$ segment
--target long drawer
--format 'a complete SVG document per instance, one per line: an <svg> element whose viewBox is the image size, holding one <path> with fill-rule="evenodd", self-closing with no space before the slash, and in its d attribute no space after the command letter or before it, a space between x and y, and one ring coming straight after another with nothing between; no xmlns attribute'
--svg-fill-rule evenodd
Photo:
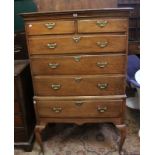
<svg viewBox="0 0 155 155"><path fill-rule="evenodd" d="M123 74L125 73L125 67L126 56L123 54L110 54L108 55L81 55L67 56L61 55L63 56L47 56L37 57L31 58L31 67L33 75L64 75L68 74L79 75L84 75L103 74L107 74L105 73L114 74L116 73Z"/></svg>
<svg viewBox="0 0 155 155"><path fill-rule="evenodd" d="M30 54L55 54L74 53L90 53L95 52L93 53L104 52L114 52L112 53L121 52L125 52L126 50L126 46L127 36L125 35L107 35L103 34L105 35L81 35L75 36L77 35L56 36L37 36L29 37L28 41L29 45L29 50Z"/></svg>
<svg viewBox="0 0 155 155"><path fill-rule="evenodd" d="M26 26L27 34L30 35L36 35L53 34L61 34L74 33L75 31L75 23L74 21L60 20L45 20L41 21L32 21L27 23Z"/></svg>
<svg viewBox="0 0 155 155"><path fill-rule="evenodd" d="M95 32L93 33L100 32L98 33L103 32L123 32L127 31L128 27L128 21L127 19L119 18L121 19L113 18L99 18L97 19L92 19L78 20L78 32L81 33L90 33Z"/></svg>
<svg viewBox="0 0 155 155"><path fill-rule="evenodd" d="M86 117L119 117L122 115L123 107L123 100L119 99L120 100L79 100L69 101L71 100L65 101L50 101L48 100L40 101L39 100L35 103L37 103L37 110L39 114L39 117L58 117L56 118L63 117Z"/></svg>
<svg viewBox="0 0 155 155"><path fill-rule="evenodd" d="M65 76L61 75L63 76L35 76L33 81L34 81L35 96L70 96L74 95L81 96L92 96L97 95L95 96L106 95L120 95L124 94L125 88L125 79L124 75L113 75L109 76L103 75L84 75L78 76L80 75L74 76Z"/></svg>

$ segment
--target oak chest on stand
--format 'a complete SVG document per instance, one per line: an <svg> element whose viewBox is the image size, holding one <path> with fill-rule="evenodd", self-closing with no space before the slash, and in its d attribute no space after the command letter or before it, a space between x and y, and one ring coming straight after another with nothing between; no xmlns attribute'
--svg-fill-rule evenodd
<svg viewBox="0 0 155 155"><path fill-rule="evenodd" d="M24 17L27 37L27 41L29 53L34 90L35 94L34 99L34 103L37 119L37 124L35 128L35 132L37 140L43 152L43 146L41 138L41 132L48 123L75 123L79 125L86 123L94 123L109 122L114 123L120 132L121 139L120 140L119 151L120 153L124 142L126 134L126 128L124 122L125 98L125 86L126 80L125 76L126 72L128 45L128 23L129 9L121 8L122 9L117 8L113 9L101 9L81 10L44 12L36 13L26 13L21 15Z"/></svg>

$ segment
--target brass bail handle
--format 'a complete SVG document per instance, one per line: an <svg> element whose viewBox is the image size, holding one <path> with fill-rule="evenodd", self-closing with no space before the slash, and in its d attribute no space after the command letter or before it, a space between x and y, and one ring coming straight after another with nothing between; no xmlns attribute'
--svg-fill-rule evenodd
<svg viewBox="0 0 155 155"><path fill-rule="evenodd" d="M55 43L48 43L47 46L49 49L55 49L57 46L57 44Z"/></svg>
<svg viewBox="0 0 155 155"><path fill-rule="evenodd" d="M101 42L100 41L96 43L100 48L105 48L108 44L108 42L107 41Z"/></svg>
<svg viewBox="0 0 155 155"><path fill-rule="evenodd" d="M53 29L55 27L56 23L52 22L50 23L46 23L45 26L49 29Z"/></svg>
<svg viewBox="0 0 155 155"><path fill-rule="evenodd" d="M55 91L60 89L61 87L61 85L59 84L52 84L51 87L54 91L55 89Z"/></svg>
<svg viewBox="0 0 155 155"><path fill-rule="evenodd" d="M58 63L49 63L48 66L53 69L55 69L60 66Z"/></svg>
<svg viewBox="0 0 155 155"><path fill-rule="evenodd" d="M108 63L106 62L97 62L97 64L96 65L100 68L105 68L106 67Z"/></svg>
<svg viewBox="0 0 155 155"><path fill-rule="evenodd" d="M103 21L98 21L97 20L96 25L102 28L106 26L108 23L108 21L106 20L101 20Z"/></svg>
<svg viewBox="0 0 155 155"><path fill-rule="evenodd" d="M108 86L108 84L106 83L98 83L97 86L100 90L105 90Z"/></svg>
<svg viewBox="0 0 155 155"><path fill-rule="evenodd" d="M58 113L62 112L62 108L60 107L55 107L51 108L52 111L56 113Z"/></svg>
<svg viewBox="0 0 155 155"><path fill-rule="evenodd" d="M102 113L106 112L108 108L106 106L104 107L98 107L97 110L98 112Z"/></svg>

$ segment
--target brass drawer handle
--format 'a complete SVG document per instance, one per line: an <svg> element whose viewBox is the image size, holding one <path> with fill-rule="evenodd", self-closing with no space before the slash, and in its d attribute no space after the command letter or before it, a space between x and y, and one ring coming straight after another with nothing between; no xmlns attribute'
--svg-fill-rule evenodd
<svg viewBox="0 0 155 155"><path fill-rule="evenodd" d="M49 49L55 49L57 45L56 43L48 43L47 46Z"/></svg>
<svg viewBox="0 0 155 155"><path fill-rule="evenodd" d="M74 56L75 61L78 62L80 61L81 57L82 56Z"/></svg>
<svg viewBox="0 0 155 155"><path fill-rule="evenodd" d="M55 27L56 23L52 22L53 23L46 23L45 26L49 29L53 29Z"/></svg>
<svg viewBox="0 0 155 155"><path fill-rule="evenodd" d="M106 41L104 42L97 42L96 44L101 48L103 48L107 46L108 44L108 42Z"/></svg>
<svg viewBox="0 0 155 155"><path fill-rule="evenodd" d="M52 84L51 87L53 90L59 90L61 87L61 85L59 84Z"/></svg>
<svg viewBox="0 0 155 155"><path fill-rule="evenodd" d="M106 106L104 107L98 107L97 110L98 112L102 113L106 112L108 108Z"/></svg>
<svg viewBox="0 0 155 155"><path fill-rule="evenodd" d="M97 64L96 65L101 68L105 68L103 67L107 66L108 63L106 62L97 62Z"/></svg>
<svg viewBox="0 0 155 155"><path fill-rule="evenodd" d="M48 66L53 69L55 69L60 65L57 63L53 64L55 63L49 63Z"/></svg>
<svg viewBox="0 0 155 155"><path fill-rule="evenodd" d="M73 36L73 39L75 43L78 43L80 41L81 37L79 36Z"/></svg>
<svg viewBox="0 0 155 155"><path fill-rule="evenodd" d="M51 108L52 111L56 113L58 113L62 112L62 108L60 107L55 107Z"/></svg>
<svg viewBox="0 0 155 155"><path fill-rule="evenodd" d="M98 83L97 86L99 89L104 90L108 87L108 84L106 83Z"/></svg>
<svg viewBox="0 0 155 155"><path fill-rule="evenodd" d="M76 82L80 82L82 79L82 77L76 77L75 80Z"/></svg>
<svg viewBox="0 0 155 155"><path fill-rule="evenodd" d="M84 104L84 102L82 101L77 101L76 100L75 105L80 106Z"/></svg>
<svg viewBox="0 0 155 155"><path fill-rule="evenodd" d="M104 20L102 21L98 21L97 20L96 25L102 28L106 26L108 23L108 21Z"/></svg>

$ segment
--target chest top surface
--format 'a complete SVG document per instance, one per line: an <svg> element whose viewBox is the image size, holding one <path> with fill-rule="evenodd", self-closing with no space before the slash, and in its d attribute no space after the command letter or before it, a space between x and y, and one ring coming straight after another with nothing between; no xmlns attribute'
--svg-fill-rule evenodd
<svg viewBox="0 0 155 155"><path fill-rule="evenodd" d="M24 19L26 21L40 20L47 19L59 19L57 20L64 19L71 19L86 18L93 17L91 18L102 17L124 17L128 18L130 13L130 10L132 10L132 8L105 8L101 9L97 9L77 10L72 10L58 11L36 12L24 13L20 14Z"/></svg>

